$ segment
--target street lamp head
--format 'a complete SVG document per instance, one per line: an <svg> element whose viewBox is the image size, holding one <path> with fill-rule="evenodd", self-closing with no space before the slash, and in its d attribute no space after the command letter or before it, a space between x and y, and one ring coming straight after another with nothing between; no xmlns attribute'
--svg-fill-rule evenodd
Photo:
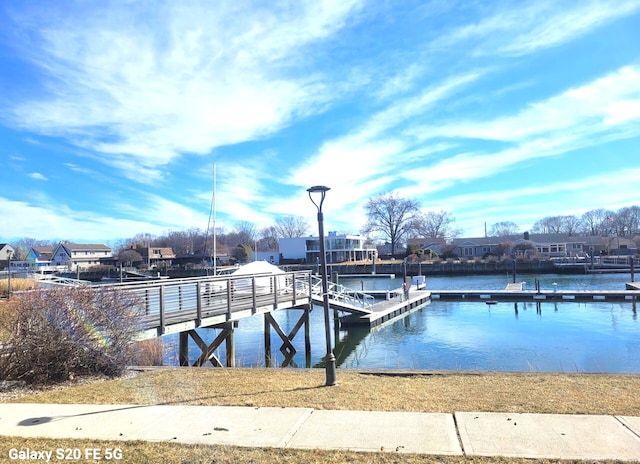
<svg viewBox="0 0 640 464"><path fill-rule="evenodd" d="M318 186L313 186L307 189L309 197L312 202L317 208L319 212L321 212L322 206L326 193L330 188L325 186L317 185ZM319 193L320 197L319 202L314 201L312 194Z"/></svg>

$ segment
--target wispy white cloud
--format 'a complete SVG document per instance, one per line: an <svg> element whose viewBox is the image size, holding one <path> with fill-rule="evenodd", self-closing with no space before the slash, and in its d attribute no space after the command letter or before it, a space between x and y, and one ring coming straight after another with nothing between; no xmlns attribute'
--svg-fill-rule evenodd
<svg viewBox="0 0 640 464"><path fill-rule="evenodd" d="M159 235L167 231L165 227L155 225L151 222L145 222L141 220L132 220L98 214L91 211L80 211L59 203L49 204L40 202L36 203L29 201L15 201L0 196L0 209L6 217L11 217L12 221L0 221L0 236L9 239L16 239L24 237L30 237L46 240L60 239L84 241L88 239L103 241L111 240L117 237L130 237L142 232L146 232Z"/></svg>
<svg viewBox="0 0 640 464"><path fill-rule="evenodd" d="M504 142L508 147L487 153L476 150L466 153L456 154L432 164L422 166L419 170L423 176L440 180L442 184L448 186L452 180L465 180L494 175L534 158L549 157L614 140L640 136L640 114L636 102L640 100L640 68L628 66L582 86L566 91L559 95L530 105L516 115L499 117L493 120L457 121L446 124L425 126L412 129L412 133L425 141L431 138L484 139ZM438 188L438 182L427 187L431 191Z"/></svg>
<svg viewBox="0 0 640 464"><path fill-rule="evenodd" d="M335 96L319 78L320 71L301 74L297 66L307 61L306 47L335 33L361 5L359 0L343 1L326 0L275 4L263 9L247 2L224 3L211 8L211 4L160 2L153 14L141 5L115 5L72 8L61 10L33 11L28 23L40 40L30 43L32 60L47 74L48 97L14 104L11 111L16 125L43 133L67 137L75 144L103 155L106 163L130 173L130 165L140 165L146 172L135 179L158 179L162 174L156 169L182 153L208 154L214 147L258 138L285 126L295 116L312 114Z"/></svg>
<svg viewBox="0 0 640 464"><path fill-rule="evenodd" d="M640 169L633 168L613 173L609 170L604 170L582 179L549 183L545 183L543 179L530 181L529 185L507 190L492 189L490 184L484 191L447 197L446 208L456 212L456 224L464 228L469 235L482 236L484 222L488 222L488 227L497 222L510 221L521 224L523 231L532 226L536 221L545 217L557 215L580 215L588 211L599 208L615 210L628 205L635 200L629 198L629 186L634 184L640 175ZM426 208L435 208L441 205L436 202L425 204Z"/></svg>
<svg viewBox="0 0 640 464"><path fill-rule="evenodd" d="M472 55L481 56L491 55L520 56L551 47L558 46L582 36L607 23L640 10L640 3L636 0L623 0L615 3L595 1L573 2L537 2L518 3L516 7L505 8L498 3L494 14L484 17L475 23L469 24L456 29L434 41L431 45L432 49L441 50L469 42Z"/></svg>
<svg viewBox="0 0 640 464"><path fill-rule="evenodd" d="M317 153L300 166L293 168L287 180L290 184L303 186L308 185L315 179L316 183L330 183L353 186L359 189L365 182L372 186L381 187L380 178L390 183L401 171L395 166L390 166L390 159L399 164L414 161L416 157L423 158L441 149L437 144L435 148L424 148L416 151L411 138L405 137L399 127L424 114L428 114L430 109L460 91L479 78L480 73L469 73L452 77L425 89L416 95L402 99L373 114L358 127L344 136L324 142ZM370 193L361 191L361 195Z"/></svg>
<svg viewBox="0 0 640 464"><path fill-rule="evenodd" d="M49 179L48 178L42 174L38 172L33 172L28 174L28 177L35 180L45 181Z"/></svg>

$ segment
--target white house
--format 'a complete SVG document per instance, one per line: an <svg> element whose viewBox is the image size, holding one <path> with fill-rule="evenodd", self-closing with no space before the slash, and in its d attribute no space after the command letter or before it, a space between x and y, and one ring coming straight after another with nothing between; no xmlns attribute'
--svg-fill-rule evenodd
<svg viewBox="0 0 640 464"><path fill-rule="evenodd" d="M15 251L12 246L6 243L0 243L0 261L8 261L10 254L12 259L13 259L17 256L15 256Z"/></svg>
<svg viewBox="0 0 640 464"><path fill-rule="evenodd" d="M100 264L102 259L112 257L112 250L108 246L100 244L75 244L66 242L62 242L53 248L52 255L52 264L55 266L65 266L68 270L85 269Z"/></svg>
<svg viewBox="0 0 640 464"><path fill-rule="evenodd" d="M325 239L325 249L327 256L327 263L334 263L354 261L371 260L376 255L377 251L375 247L367 244L367 238L361 235L341 234L334 232L329 232ZM294 261L296 260L308 263L314 263L318 261L320 257L320 242L318 236L307 236L309 237L286 238L279 239L279 248L281 260L288 261Z"/></svg>

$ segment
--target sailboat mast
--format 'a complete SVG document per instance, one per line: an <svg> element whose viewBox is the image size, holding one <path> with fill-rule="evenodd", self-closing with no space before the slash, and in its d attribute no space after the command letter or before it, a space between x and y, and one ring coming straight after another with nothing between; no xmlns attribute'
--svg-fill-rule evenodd
<svg viewBox="0 0 640 464"><path fill-rule="evenodd" d="M217 211L216 186L216 163L214 163L213 168L213 200L214 204L213 211L213 275L215 276L217 273L217 243L216 220Z"/></svg>

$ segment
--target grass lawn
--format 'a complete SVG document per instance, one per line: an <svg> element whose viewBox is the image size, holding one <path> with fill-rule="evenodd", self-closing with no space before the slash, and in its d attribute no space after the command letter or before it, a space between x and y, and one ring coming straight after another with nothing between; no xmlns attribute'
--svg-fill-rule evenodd
<svg viewBox="0 0 640 464"><path fill-rule="evenodd" d="M131 378L78 383L31 393L11 401L37 403L144 404L171 404L306 407L325 409L438 412L471 411L640 415L640 376L632 375L509 373L379 372L359 372L338 370L338 387L324 387L324 371L319 369L224 369L202 368L160 368L149 370ZM115 447L123 449L123 462L140 463L360 463L424 463L431 462L454 463L531 462L526 460L372 453L245 448L222 446L209 447L150 442L102 442L74 440L49 440L0 437L0 453L5 460L9 448L54 449L62 447Z"/></svg>

